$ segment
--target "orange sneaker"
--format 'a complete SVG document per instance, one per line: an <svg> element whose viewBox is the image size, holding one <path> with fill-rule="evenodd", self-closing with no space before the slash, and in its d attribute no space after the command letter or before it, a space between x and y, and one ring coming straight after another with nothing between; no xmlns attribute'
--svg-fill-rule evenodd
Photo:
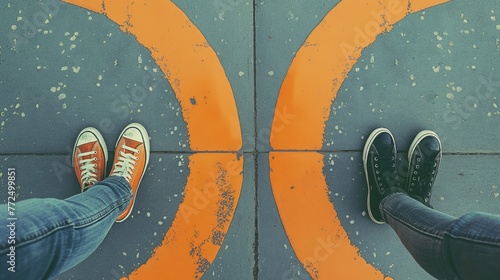
<svg viewBox="0 0 500 280"><path fill-rule="evenodd" d="M130 203L126 209L120 214L116 221L121 222L125 220L131 214L135 201L137 191L148 164L149 160L150 147L148 134L145 128L141 125L137 123L133 123L126 126L118 139L115 150L115 156L110 176L122 176L130 183L132 190L132 198Z"/></svg>
<svg viewBox="0 0 500 280"><path fill-rule="evenodd" d="M72 164L82 191L84 191L105 178L108 152L107 149L106 144L102 136L96 128L89 127L82 130L78 136L75 143L72 156Z"/></svg>

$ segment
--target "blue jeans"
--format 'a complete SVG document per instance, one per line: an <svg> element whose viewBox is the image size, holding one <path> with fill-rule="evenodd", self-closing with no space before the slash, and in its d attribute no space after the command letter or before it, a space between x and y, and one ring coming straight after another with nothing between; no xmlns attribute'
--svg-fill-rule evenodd
<svg viewBox="0 0 500 280"><path fill-rule="evenodd" d="M15 204L16 215L15 230L7 217L7 205L1 205L0 218L0 279L6 280L11 279L50 279L63 272L75 266L89 256L100 244L118 216L126 209L132 196L130 184L122 177L112 176L98 183L86 191L63 200L49 198L25 200ZM15 273L8 270L12 263L8 264L15 252ZM9 244L7 237L15 233L15 245Z"/></svg>
<svg viewBox="0 0 500 280"><path fill-rule="evenodd" d="M461 279L485 280L490 279L500 279L500 216L477 212L467 214L457 219L430 208L403 193L396 193L390 195L382 200L380 207L384 221L393 228L406 248L423 269L438 279L446 279L450 280Z"/></svg>

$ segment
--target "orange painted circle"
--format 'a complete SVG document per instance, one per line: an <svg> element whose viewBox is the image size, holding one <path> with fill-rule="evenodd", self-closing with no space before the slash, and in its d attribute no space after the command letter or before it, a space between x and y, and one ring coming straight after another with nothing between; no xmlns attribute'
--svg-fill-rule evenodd
<svg viewBox="0 0 500 280"><path fill-rule="evenodd" d="M329 190L323 170L325 157L316 151L322 149L326 123L330 115L330 109L339 89L353 66L361 56L361 52L376 40L379 34L390 31L393 25L411 13L446 2L448 0L343 0L336 5L314 29L296 54L280 89L271 131L271 146L276 151L270 153L270 174L272 189L283 225L292 246L299 260L314 279L381 279L385 276L362 258L357 247L351 243L329 198ZM295 117L291 120L282 118L283 112ZM310 152L294 152L298 150Z"/></svg>
<svg viewBox="0 0 500 280"><path fill-rule="evenodd" d="M129 275L128 279L199 279L214 260L227 233L239 200L243 178L243 157L239 157L236 153L242 147L242 138L239 118L232 89L217 55L199 30L175 4L168 0L157 1L137 0L64 0L67 2L103 14L119 25L122 31L134 35L139 43L150 50L153 58L168 79L181 105L183 117L187 126L190 148L194 151L211 151L215 153L200 153L189 156L189 166L190 172L184 192L184 199L161 245L155 249L152 257L143 265ZM212 238L216 232L219 239ZM192 104L191 100L196 100L196 105Z"/></svg>

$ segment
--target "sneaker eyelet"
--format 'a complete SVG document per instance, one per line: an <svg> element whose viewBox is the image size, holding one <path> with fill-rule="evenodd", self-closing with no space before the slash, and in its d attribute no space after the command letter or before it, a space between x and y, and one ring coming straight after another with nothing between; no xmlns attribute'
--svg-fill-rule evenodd
<svg viewBox="0 0 500 280"><path fill-rule="evenodd" d="M418 165L414 166L417 168L415 169L419 169L420 166Z"/></svg>
<svg viewBox="0 0 500 280"><path fill-rule="evenodd" d="M421 158L417 158L417 162L420 162L421 160Z"/></svg>
<svg viewBox="0 0 500 280"><path fill-rule="evenodd" d="M416 171L415 170L413 174L416 175L419 173Z"/></svg>
<svg viewBox="0 0 500 280"><path fill-rule="evenodd" d="M375 164L375 168L378 168L378 164Z"/></svg>

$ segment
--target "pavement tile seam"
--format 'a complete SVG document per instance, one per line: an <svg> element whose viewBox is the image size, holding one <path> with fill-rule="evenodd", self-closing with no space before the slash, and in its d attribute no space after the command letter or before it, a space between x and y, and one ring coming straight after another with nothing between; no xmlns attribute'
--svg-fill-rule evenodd
<svg viewBox="0 0 500 280"><path fill-rule="evenodd" d="M233 151L203 151L199 152L187 151L151 151L150 155L151 154L159 155L166 154L164 155L173 154L189 155L194 154L211 154L215 153L220 154L243 154L247 155L251 154L256 155L267 154L275 152L286 153L299 153L308 152L331 153L358 153L363 151L361 150L273 150L268 152L260 151L245 151L241 152ZM481 156L496 156L500 155L500 152L494 151L489 152L443 152L443 155L458 156L468 156L472 155ZM6 157L15 156L71 156L71 154L65 153L0 153L0 156ZM409 151L402 150L398 150L398 153L406 153ZM110 151L109 155L114 155Z"/></svg>

